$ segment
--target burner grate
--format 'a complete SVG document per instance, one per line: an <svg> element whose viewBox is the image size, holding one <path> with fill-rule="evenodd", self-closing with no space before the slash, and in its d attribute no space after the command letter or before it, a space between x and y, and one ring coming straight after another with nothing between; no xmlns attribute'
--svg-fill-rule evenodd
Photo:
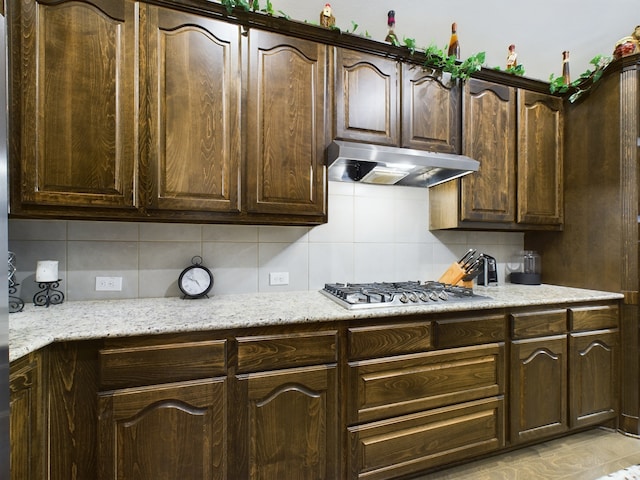
<svg viewBox="0 0 640 480"><path fill-rule="evenodd" d="M402 282L381 282L354 284L348 283L340 283L326 284L321 292L346 308L350 309L357 308L375 308L408 305L423 305L438 302L458 301L467 299L478 298L474 294L472 288L450 285L435 281L422 282L418 281L404 281Z"/></svg>

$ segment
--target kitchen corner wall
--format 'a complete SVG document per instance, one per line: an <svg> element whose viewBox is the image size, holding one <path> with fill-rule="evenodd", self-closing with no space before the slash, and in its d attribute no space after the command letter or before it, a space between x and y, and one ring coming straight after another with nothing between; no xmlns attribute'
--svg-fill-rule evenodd
<svg viewBox="0 0 640 480"><path fill-rule="evenodd" d="M213 272L214 284L211 294L245 293L279 291L320 290L326 282L356 282L418 280L437 280L443 271L471 247L497 257L499 281L504 283L505 261L523 248L523 233L463 232L430 232L428 228L428 189L329 182L329 223L315 227L249 226L43 220L9 220L9 247L16 255L19 296L30 303L36 291L35 270L37 260L58 260L62 289L68 301L127 298L180 296L177 279L182 269L191 264L191 258L198 254ZM118 292L95 292L95 276L123 277L123 289ZM290 281L286 286L269 286L269 272L288 272Z"/></svg>

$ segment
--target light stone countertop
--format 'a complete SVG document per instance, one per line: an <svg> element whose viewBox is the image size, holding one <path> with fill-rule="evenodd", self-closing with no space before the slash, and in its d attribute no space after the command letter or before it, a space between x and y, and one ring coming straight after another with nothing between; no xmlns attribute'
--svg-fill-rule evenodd
<svg viewBox="0 0 640 480"><path fill-rule="evenodd" d="M316 291L219 295L207 299L185 300L178 298L159 298L68 302L48 307L37 307L27 303L23 311L9 315L9 336L10 362L53 342L197 331L209 331L221 329L383 317L425 313L450 312L564 303L623 299L623 294L548 285L529 286L506 284L494 287L475 287L473 292L487 298L457 303L440 302L421 306L348 310Z"/></svg>

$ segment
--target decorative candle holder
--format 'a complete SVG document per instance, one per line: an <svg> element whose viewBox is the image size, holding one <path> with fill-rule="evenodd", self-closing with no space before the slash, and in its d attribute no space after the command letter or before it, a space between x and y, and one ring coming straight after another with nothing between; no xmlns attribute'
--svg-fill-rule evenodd
<svg viewBox="0 0 640 480"><path fill-rule="evenodd" d="M15 281L16 265L16 257L14 253L9 251L8 254L8 290L9 296L8 301L9 313L16 313L21 311L24 307L24 301L20 298L14 295L17 291L17 287L19 284Z"/></svg>
<svg viewBox="0 0 640 480"><path fill-rule="evenodd" d="M24 307L24 301L20 298L14 295L17 291L18 283L10 283L8 290L9 296L8 300L9 313L16 313L22 311Z"/></svg>
<svg viewBox="0 0 640 480"><path fill-rule="evenodd" d="M33 296L33 302L35 306L44 306L49 307L49 306L63 303L64 299L64 294L58 290L60 279L56 280L58 281L38 282L40 290Z"/></svg>

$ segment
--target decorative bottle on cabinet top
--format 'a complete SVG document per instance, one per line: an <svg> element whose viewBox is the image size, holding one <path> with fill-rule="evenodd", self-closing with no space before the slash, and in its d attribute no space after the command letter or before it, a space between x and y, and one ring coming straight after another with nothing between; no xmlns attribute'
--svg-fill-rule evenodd
<svg viewBox="0 0 640 480"><path fill-rule="evenodd" d="M455 56L456 59L460 59L460 47L458 39L457 30L457 23L453 22L451 28L451 35L448 47L448 56Z"/></svg>
<svg viewBox="0 0 640 480"><path fill-rule="evenodd" d="M562 75L564 79L565 84L569 85L571 82L570 78L569 59L569 51L563 51L562 56L563 54L562 69Z"/></svg>

